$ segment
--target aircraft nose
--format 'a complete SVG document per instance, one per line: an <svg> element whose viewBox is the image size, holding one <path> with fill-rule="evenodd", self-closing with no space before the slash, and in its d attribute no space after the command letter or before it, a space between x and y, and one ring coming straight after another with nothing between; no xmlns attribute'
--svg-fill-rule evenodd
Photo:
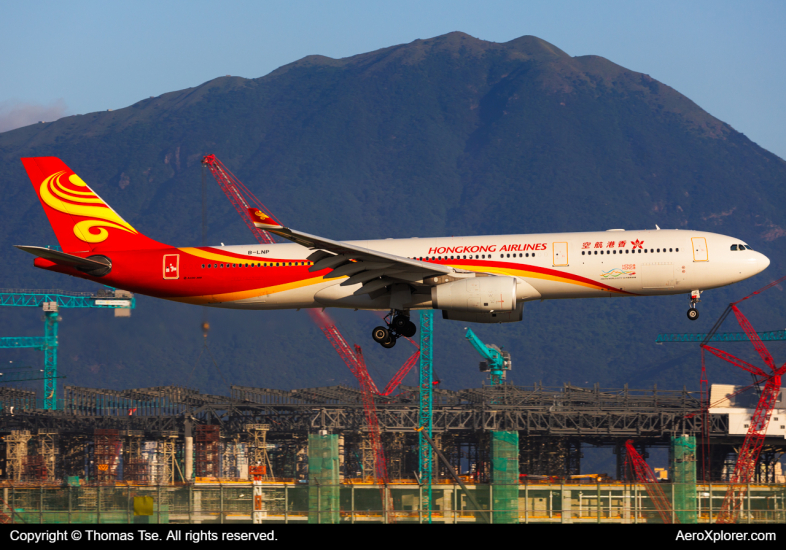
<svg viewBox="0 0 786 550"><path fill-rule="evenodd" d="M758 262L757 260L758 266L759 272L760 272L767 268L770 264L770 259L764 255L760 253L759 252Z"/></svg>

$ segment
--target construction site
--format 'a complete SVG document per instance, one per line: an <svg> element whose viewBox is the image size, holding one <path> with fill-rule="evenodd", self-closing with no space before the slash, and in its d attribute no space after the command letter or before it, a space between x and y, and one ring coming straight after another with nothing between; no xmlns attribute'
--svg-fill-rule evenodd
<svg viewBox="0 0 786 550"><path fill-rule="evenodd" d="M371 377L359 346L351 346L325 312L308 311L357 381L357 386L328 386L288 390L230 385L220 396L177 385L129 389L98 389L58 383L57 360L59 312L65 308L109 308L122 318L137 306L131 292L109 288L97 293L11 289L0 291L0 306L40 308L44 313L44 336L0 338L1 348L31 348L43 351L44 369L21 368L0 373L0 522L11 523L560 523L783 523L786 519L786 478L780 464L786 445L786 408L780 387L785 365L777 369L763 342L786 339L786 331L756 332L734 302L708 334L662 334L658 341L701 343L701 389L686 389L516 386L505 380L514 360L499 345L483 343L471 329L464 336L480 357L480 370L487 378L480 387L449 391L434 383L433 310L421 310L412 354L382 390ZM203 161L240 213L255 203L255 199L214 156ZM704 360L712 355L754 375L751 386L708 384ZM710 344L749 340L772 372L766 372ZM602 448L615 454L615 472L583 472L583 452ZM668 467L652 469L646 460L652 450L668 451ZM744 332L720 333L721 322L733 313ZM261 243L272 237L252 224L248 226ZM417 373L417 386L401 384L409 373ZM43 390L20 386L40 379ZM205 342L210 327L203 321Z"/></svg>

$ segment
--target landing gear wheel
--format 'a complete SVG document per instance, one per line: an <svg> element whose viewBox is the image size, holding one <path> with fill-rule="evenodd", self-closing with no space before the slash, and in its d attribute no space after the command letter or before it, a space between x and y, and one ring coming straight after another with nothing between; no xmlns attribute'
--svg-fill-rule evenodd
<svg viewBox="0 0 786 550"><path fill-rule="evenodd" d="M396 340L394 337L390 337L387 341L381 342L380 343L384 348L388 349L394 347L396 344Z"/></svg>
<svg viewBox="0 0 786 550"><path fill-rule="evenodd" d="M690 320L694 321L698 319L699 317L699 312L698 310L694 308L690 308L687 312L687 316Z"/></svg>
<svg viewBox="0 0 786 550"><path fill-rule="evenodd" d="M410 321L408 321L406 325L401 329L401 334L406 337L409 338L413 337L417 333L417 328L415 324Z"/></svg>
<svg viewBox="0 0 786 550"><path fill-rule="evenodd" d="M397 331L402 332L403 330L410 322L409 318L403 315L397 315L393 320L391 324L392 328Z"/></svg>
<svg viewBox="0 0 786 550"><path fill-rule="evenodd" d="M385 342L391 339L390 331L386 327L379 326L374 329L373 328L372 337L376 342L381 344L384 346Z"/></svg>

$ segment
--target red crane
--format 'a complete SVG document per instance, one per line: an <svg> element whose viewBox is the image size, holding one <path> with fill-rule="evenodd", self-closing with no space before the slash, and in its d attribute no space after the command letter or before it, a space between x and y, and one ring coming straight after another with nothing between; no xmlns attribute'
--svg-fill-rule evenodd
<svg viewBox="0 0 786 550"><path fill-rule="evenodd" d="M779 367L776 366L772 357L747 319L734 303L730 306L738 322L746 333L764 362L770 368L771 374L725 351L703 344L702 349L754 375L760 381L766 381L752 418L742 447L739 452L734 471L720 511L716 523L736 523L747 488L747 484L752 480L774 406L781 388L781 377L786 371L786 363Z"/></svg>
<svg viewBox="0 0 786 550"><path fill-rule="evenodd" d="M213 154L202 157L202 165L209 169L219 185L244 222L252 232L260 244L272 244L276 242L269 233L256 227L249 215L249 209L257 208L279 223L272 214L242 182ZM309 310L310 317L320 328L342 358L362 387L363 382L357 369L354 354L346 341L340 333L335 325L328 317L318 310ZM373 394L388 396L396 389L403 379L417 363L419 356L419 349L400 368L381 394L370 375L368 378ZM407 338L416 348L418 347L411 339Z"/></svg>
<svg viewBox="0 0 786 550"><path fill-rule="evenodd" d="M659 484L654 474L650 468L633 446L633 441L629 439L626 443L626 461L635 478L639 483L644 485L648 495L655 506L658 513L665 524L680 523L674 514L672 506Z"/></svg>
<svg viewBox="0 0 786 550"><path fill-rule="evenodd" d="M706 372L704 366L704 350L752 374L756 385L765 380L765 384L753 415L742 447L739 452L734 472L716 523L735 523L738 517L744 497L747 492L747 485L753 477L774 406L781 388L781 377L786 371L786 363L777 368L772 356L746 317L738 308L738 304L757 295L786 280L786 275L770 283L764 287L729 305L708 334L702 344L702 386L706 384ZM706 345L732 311L737 321L766 365L770 368L771 374L722 350ZM708 422L709 396L703 396L703 412L707 418L705 423L708 431ZM705 472L708 459L705 455Z"/></svg>
<svg viewBox="0 0 786 550"><path fill-rule="evenodd" d="M260 244L272 244L276 242L269 233L256 227L249 215L249 210L254 208L259 209L278 223L276 219L264 205L231 173L215 155L211 154L203 157L202 164L209 169L219 185L238 213Z"/></svg>

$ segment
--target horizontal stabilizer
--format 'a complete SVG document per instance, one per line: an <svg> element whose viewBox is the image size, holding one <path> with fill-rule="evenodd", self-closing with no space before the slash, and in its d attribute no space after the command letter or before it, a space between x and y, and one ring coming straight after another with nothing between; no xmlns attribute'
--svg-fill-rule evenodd
<svg viewBox="0 0 786 550"><path fill-rule="evenodd" d="M66 267L71 267L89 273L97 271L107 271L111 266L112 263L102 257L103 261L80 257L47 248L31 246L14 245L16 248Z"/></svg>

